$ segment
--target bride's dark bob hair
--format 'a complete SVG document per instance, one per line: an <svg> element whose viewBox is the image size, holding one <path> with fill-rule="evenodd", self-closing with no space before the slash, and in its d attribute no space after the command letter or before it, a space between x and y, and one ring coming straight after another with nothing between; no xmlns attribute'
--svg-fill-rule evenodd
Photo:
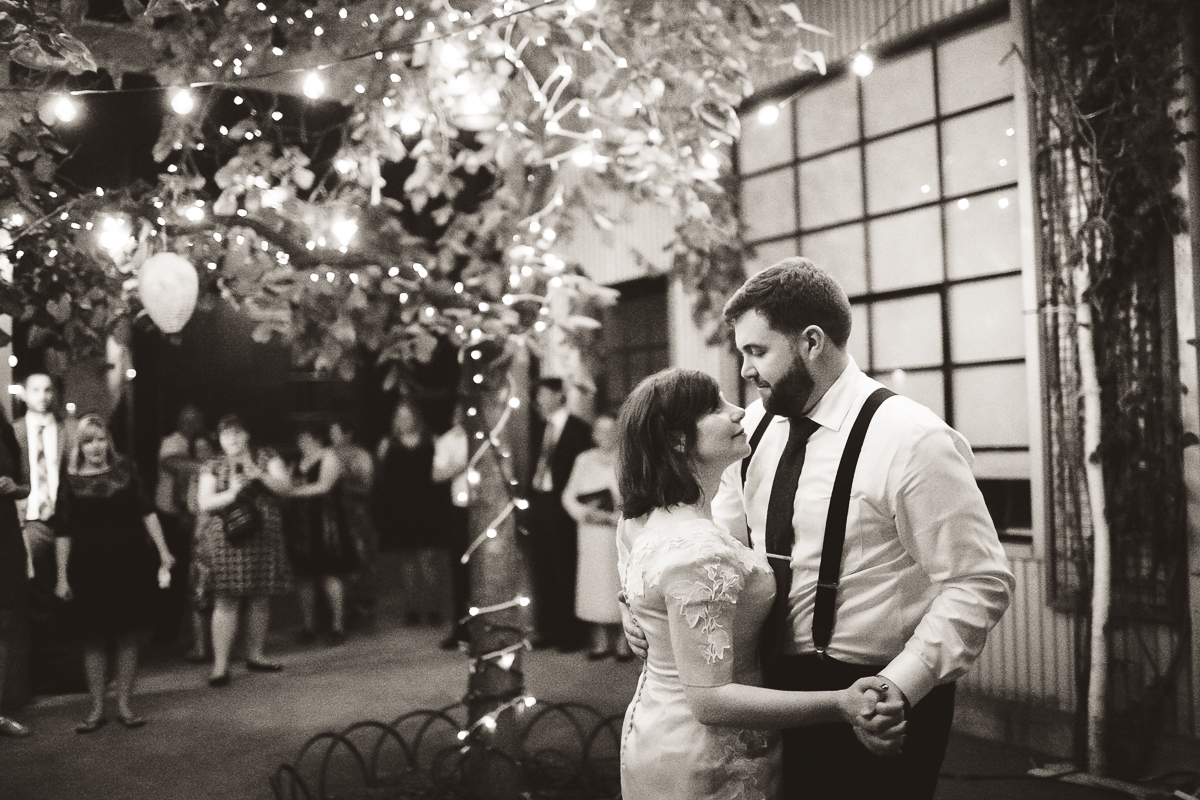
<svg viewBox="0 0 1200 800"><path fill-rule="evenodd" d="M696 441L697 421L720 408L720 389L715 379L703 372L681 368L671 368L647 377L632 392L622 406L618 420L619 443L617 470L623 515L627 518L640 517L656 509L698 502L702 490L689 458Z"/></svg>

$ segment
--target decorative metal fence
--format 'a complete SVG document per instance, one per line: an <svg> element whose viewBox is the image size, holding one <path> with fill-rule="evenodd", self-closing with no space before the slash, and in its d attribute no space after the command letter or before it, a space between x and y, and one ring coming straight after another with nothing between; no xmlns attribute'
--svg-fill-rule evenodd
<svg viewBox="0 0 1200 800"><path fill-rule="evenodd" d="M463 735L468 729L466 709L461 703L439 710L422 710L405 713L390 723L367 721L354 723L340 732L321 732L308 740L292 762L279 765L269 782L277 800L465 800L502 797L501 785L520 787L514 796L534 800L607 800L620 797L619 752L622 715L604 716L591 707L576 703L540 704L525 711L518 727L516 747L497 747L483 735Z"/></svg>

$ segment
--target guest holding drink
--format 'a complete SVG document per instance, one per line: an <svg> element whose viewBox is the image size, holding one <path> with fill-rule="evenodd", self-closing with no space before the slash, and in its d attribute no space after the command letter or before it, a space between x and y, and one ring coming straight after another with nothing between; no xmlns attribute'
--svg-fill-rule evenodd
<svg viewBox="0 0 1200 800"><path fill-rule="evenodd" d="M221 454L201 469L198 481L199 534L211 571L210 581L214 599L212 623L213 667L208 683L216 689L230 684L229 660L243 606L247 612L246 668L254 672L276 672L284 669L280 663L267 661L263 653L269 621L269 597L293 591L293 574L286 555L278 496L288 494L291 487L282 462L274 452L251 449L249 432L239 416L231 414L219 420L217 431Z"/></svg>

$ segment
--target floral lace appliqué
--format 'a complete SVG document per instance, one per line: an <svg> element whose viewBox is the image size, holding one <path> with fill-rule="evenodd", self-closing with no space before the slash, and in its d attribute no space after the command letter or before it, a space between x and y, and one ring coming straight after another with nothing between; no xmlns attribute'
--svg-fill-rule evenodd
<svg viewBox="0 0 1200 800"><path fill-rule="evenodd" d="M701 650L707 663L712 664L724 657L725 651L732 646L731 635L720 622L720 603L736 604L738 592L742 589L742 576L726 563L715 558L701 565L707 580L677 581L668 589L668 595L679 602L679 612L694 629L698 624L707 641Z"/></svg>
<svg viewBox="0 0 1200 800"><path fill-rule="evenodd" d="M725 791L718 796L718 800L765 800L764 788L759 785L757 761L766 757L771 753L778 737L778 732L726 728L717 733L724 756L722 763L725 771L731 778L724 786Z"/></svg>

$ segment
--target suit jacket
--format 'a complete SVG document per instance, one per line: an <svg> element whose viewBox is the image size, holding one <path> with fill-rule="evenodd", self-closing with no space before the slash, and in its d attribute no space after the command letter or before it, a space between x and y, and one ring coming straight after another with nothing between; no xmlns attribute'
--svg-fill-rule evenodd
<svg viewBox="0 0 1200 800"><path fill-rule="evenodd" d="M550 459L550 469L554 496L560 497L570 476L577 456L584 451L594 447L591 432L591 426L583 420L573 415L568 415ZM535 453L539 453L547 425L543 421L535 431Z"/></svg>
<svg viewBox="0 0 1200 800"><path fill-rule="evenodd" d="M27 486L30 482L30 474L32 467L30 463L29 431L26 419L23 417L12 424L20 452L20 478L16 481ZM57 443L60 478L58 485L60 492L63 484L61 476L65 475L67 459L71 442L74 437L74 426L61 417L56 416L58 432ZM27 497L16 501L18 516L23 526L26 521L27 507ZM55 500L57 509L57 498Z"/></svg>

